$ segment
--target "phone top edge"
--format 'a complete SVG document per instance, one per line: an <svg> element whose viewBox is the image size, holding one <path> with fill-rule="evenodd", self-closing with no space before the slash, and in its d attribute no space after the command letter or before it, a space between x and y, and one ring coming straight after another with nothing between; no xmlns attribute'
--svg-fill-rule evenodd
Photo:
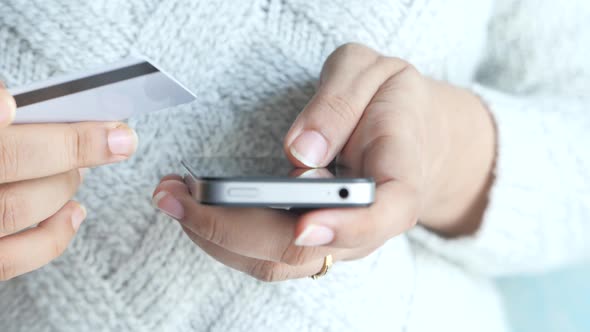
<svg viewBox="0 0 590 332"><path fill-rule="evenodd" d="M354 177L346 178L306 178L298 177L264 176L253 176L249 177L245 176L227 177L196 177L191 174L194 178L203 182L228 183L234 182L239 183L261 182L276 183L349 183L361 183L374 184L375 182L373 178L358 178Z"/></svg>

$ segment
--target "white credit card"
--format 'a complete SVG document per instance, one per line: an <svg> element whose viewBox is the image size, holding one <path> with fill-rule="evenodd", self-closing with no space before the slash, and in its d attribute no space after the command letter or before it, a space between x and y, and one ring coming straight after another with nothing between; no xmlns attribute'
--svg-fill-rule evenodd
<svg viewBox="0 0 590 332"><path fill-rule="evenodd" d="M132 116L159 110L193 101L195 97L192 93L175 80L163 72L151 63L143 59L133 58L81 73L67 75L9 90L14 97L17 105L16 117L14 123L43 123L66 122L95 121L117 121L124 120Z"/></svg>

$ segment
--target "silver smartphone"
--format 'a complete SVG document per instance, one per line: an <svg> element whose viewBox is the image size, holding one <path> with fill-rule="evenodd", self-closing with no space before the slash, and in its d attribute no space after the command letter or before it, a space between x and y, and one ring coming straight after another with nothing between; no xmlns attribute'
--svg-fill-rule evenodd
<svg viewBox="0 0 590 332"><path fill-rule="evenodd" d="M333 166L317 169L298 169L293 167L288 160L280 158L244 158L217 157L213 158L195 158L181 162L187 172L185 179L191 191L193 197L202 204L232 206L264 207L290 209L299 209L341 207L363 207L371 205L374 201L375 193L375 183L372 178L364 177L358 177L351 171L341 167Z"/></svg>

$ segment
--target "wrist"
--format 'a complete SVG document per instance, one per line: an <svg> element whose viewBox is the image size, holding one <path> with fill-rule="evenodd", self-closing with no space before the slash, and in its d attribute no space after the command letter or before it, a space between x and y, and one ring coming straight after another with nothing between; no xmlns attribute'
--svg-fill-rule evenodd
<svg viewBox="0 0 590 332"><path fill-rule="evenodd" d="M438 128L431 130L435 133L430 141L426 169L426 187L424 191L423 212L420 217L420 223L429 228L446 236L454 236L472 234L479 228L487 205L487 197L493 181L493 172L496 150L496 131L492 116L479 97L468 91L446 83L430 80L433 111L432 124Z"/></svg>

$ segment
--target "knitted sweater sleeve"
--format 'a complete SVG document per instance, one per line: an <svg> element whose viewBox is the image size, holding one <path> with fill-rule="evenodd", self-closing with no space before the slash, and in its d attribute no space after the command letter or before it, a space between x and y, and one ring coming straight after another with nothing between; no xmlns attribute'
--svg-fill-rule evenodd
<svg viewBox="0 0 590 332"><path fill-rule="evenodd" d="M482 64L477 81L471 88L487 105L495 120L497 129L497 155L494 184L482 226L473 236L447 240L419 226L408 234L413 244L431 250L453 262L480 273L501 275L542 270L590 257L590 60L590 33L590 5L584 1L558 2L525 0L513 5L508 1L500 2L490 25L488 55Z"/></svg>

